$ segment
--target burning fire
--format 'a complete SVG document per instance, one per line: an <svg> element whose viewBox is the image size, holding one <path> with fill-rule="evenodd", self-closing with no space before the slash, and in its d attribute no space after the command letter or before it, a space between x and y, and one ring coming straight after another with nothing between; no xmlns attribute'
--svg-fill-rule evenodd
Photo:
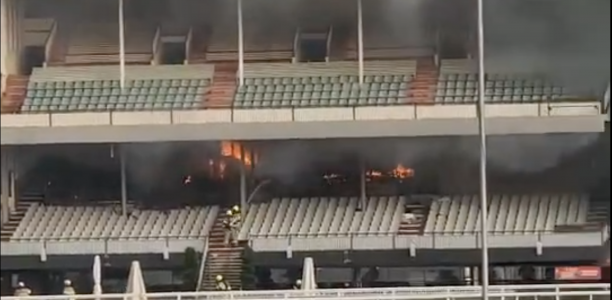
<svg viewBox="0 0 612 300"><path fill-rule="evenodd" d="M388 178L405 179L414 177L414 170L411 168L407 168L400 164L398 164L394 169L387 171L374 170L370 170L366 171L366 180L370 181L374 179L381 178ZM343 175L335 173L331 173L329 174L325 174L323 177L328 183L340 181L344 181L346 179Z"/></svg>
<svg viewBox="0 0 612 300"><path fill-rule="evenodd" d="M239 142L234 142L223 141L221 144L221 155L225 157L230 157L242 162L246 166L252 166L254 157L252 152L244 147Z"/></svg>

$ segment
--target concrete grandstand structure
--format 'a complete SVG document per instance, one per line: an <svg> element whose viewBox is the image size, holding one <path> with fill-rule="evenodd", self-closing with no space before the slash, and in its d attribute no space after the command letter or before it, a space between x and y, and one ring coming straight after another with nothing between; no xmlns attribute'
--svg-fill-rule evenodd
<svg viewBox="0 0 612 300"><path fill-rule="evenodd" d="M395 40L393 35L364 27L362 48L356 48L359 33L353 28L347 29L331 21L327 24L290 21L281 29L247 26L242 35L243 54L239 55L233 18L190 19L190 10L202 10L214 15L214 7L192 3L176 10L187 16L184 20L155 21L153 17L140 18L126 17L124 27L124 61L127 66L127 88L120 91L118 68L104 69L96 65L115 65L119 63L119 30L117 22L82 16L67 17L55 12L56 8L37 8L50 10L45 18L27 18L22 12L27 7L7 0L4 11L11 24L3 27L3 63L2 138L4 144L45 143L62 140L69 142L110 142L104 135L113 132L113 141L122 142L137 139L144 141L206 139L215 140L225 138L229 128L233 133L231 137L244 139L305 137L320 138L318 127L327 122L348 122L346 129L326 131L329 137L382 136L472 134L471 121L476 116L473 104L476 98L475 63L469 59L445 59L442 41L429 39L421 43ZM488 75L487 90L491 133L517 133L514 124L534 123L519 132L590 132L603 130L604 109L603 94L574 94L540 76L514 71L495 70ZM28 47L40 47L40 68L35 68L31 76L21 76L23 51ZM297 63L305 59L301 44L311 40L324 41L322 63ZM166 67L164 59L167 44L179 45L185 66ZM17 135L22 129L49 139L26 141ZM138 129L155 125L164 127L154 137ZM391 123L410 128L410 132L387 130ZM101 134L79 134L82 127L95 130ZM111 12L112 6L100 5L94 10ZM467 57L473 55L468 47L463 47ZM249 130L255 124L263 130ZM88 6L73 4L80 10ZM196 129L184 133L180 128ZM365 22L374 21L365 14Z"/></svg>
<svg viewBox="0 0 612 300"><path fill-rule="evenodd" d="M283 18L280 26L244 26L239 41L234 18L215 17L216 7L190 1L167 9L184 18L153 11L126 17L124 24L95 15L115 14L113 5L71 2L51 8L36 1L2 0L2 58L1 139L2 241L3 268L16 271L26 265L53 269L64 266L66 257L108 256L109 263L122 264L120 257L147 256L156 268L176 267L186 248L193 248L200 254L197 290L214 290L214 275L222 272L234 286L241 286L243 259L249 250L265 260L293 266L305 256L319 255L321 264L337 267L354 263L399 266L440 263L476 265L479 245L479 198L472 193L439 191L435 193L391 192L343 196L267 196L251 201L249 193L257 194L256 155L241 146L221 155L225 160L186 162L200 168L239 169L239 183L218 203L207 202L217 195L198 195L199 204L163 209L134 206L127 191L130 159L144 154L145 150L126 151L132 143L240 141L255 147L281 140L302 140L344 138L397 138L474 135L476 131L477 71L470 46L462 45L461 55L445 55L444 43L434 34L425 42L397 41L393 34L330 22L318 24L306 18ZM493 192L489 201L489 242L499 263L509 263L517 257L532 262L574 261L578 249L584 261L593 261L608 238L609 201L585 191L529 192ZM487 72L486 89L488 133L495 135L561 133L580 134L604 132L609 105L603 93L579 93L541 74L504 69ZM26 197L24 183L32 165L29 149L57 145L70 148L84 143L112 158L90 164L116 169L121 192L113 199L97 199L71 194L61 203L50 203L46 197ZM239 202L244 213L236 247L223 244L225 209ZM389 292L389 299L407 299L419 291L397 289L381 291L357 290L353 296L337 290L323 297L360 298ZM308 298L302 294L283 291L276 293L235 294L245 300L277 297ZM313 39L322 43L322 57L310 58L302 45ZM155 171L168 179L178 162ZM163 193L159 197L179 203L183 194ZM28 63L28 48L37 48L38 63ZM598 285L579 295L600 296ZM472 290L463 290L466 299L476 296ZM157 190L151 187L148 196L155 198ZM294 157L276 162L288 165ZM343 14L343 8L335 7L333 13ZM180 185L189 186L191 174ZM146 179L165 188L164 182ZM81 156L77 150L63 155ZM44 17L31 18L49 9ZM517 296L513 289L503 296ZM50 190L51 180L41 184ZM113 200L109 205L94 200ZM392 178L405 184L403 176ZM366 185L365 170L360 183ZM78 15L90 5L89 12Z"/></svg>

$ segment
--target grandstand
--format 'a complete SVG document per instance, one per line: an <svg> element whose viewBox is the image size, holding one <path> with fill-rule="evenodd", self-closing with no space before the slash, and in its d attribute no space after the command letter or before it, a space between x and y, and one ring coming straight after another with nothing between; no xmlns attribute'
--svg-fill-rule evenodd
<svg viewBox="0 0 612 300"><path fill-rule="evenodd" d="M17 278L42 284L33 287L44 294L50 277L82 277L92 255L101 255L113 281L121 281L127 260L138 259L160 290L214 290L214 277L221 273L238 289L290 287L303 256L313 257L320 268L322 286L394 286L478 283L479 202L473 166L457 138L444 144L450 154L441 154L427 138L413 138L424 146L398 146L394 142L409 138L405 131L432 125L431 135L446 136L456 127L471 126L479 91L471 22L436 16L437 4L409 8L401 34L377 24L384 21L379 12L390 7L368 6L361 50L358 23L347 1L260 10L258 0L246 10L241 44L235 6L228 15L223 4L183 0L173 3L127 4L122 27L117 19L116 4L90 0L48 4L38 0L2 1L2 130L18 137L2 145L2 230L1 239L3 292ZM544 154L579 161L569 167L522 172L492 169L488 219L492 264L504 276L495 283L553 282L555 266L596 264L600 259L599 249L609 238L609 194L592 187L608 175L598 169L609 150L598 141L558 156L555 148ZM601 132L606 105L602 91L574 88L579 79L563 80L549 72L536 72L527 64L486 69L485 98L492 117L509 133L531 133L533 119L549 124L545 132ZM364 298L383 293L410 298L427 292L401 288L385 290L330 290L324 297ZM243 214L236 245L225 245L225 210L239 204ZM155 134L173 135L171 130L208 133L219 131L223 141L194 142L176 134L170 144ZM306 297L300 292L281 291L232 294L245 299ZM299 140L300 126L312 126L322 141L302 140L290 147L280 139ZM269 134L265 141L254 135L235 142L243 131L236 123ZM380 280L368 283L359 278L369 269L381 268ZM381 122L384 132L400 131L389 140L370 128ZM350 139L336 140L324 135L333 129L343 131ZM410 176L400 176L387 166L410 166ZM544 155L535 150L522 156L523 165ZM599 299L598 286L580 292ZM453 14L469 13L461 4L453 4ZM518 270L524 266L538 269L532 277ZM129 139L118 138L132 129L143 130ZM73 144L84 141L91 143L77 150ZM467 297L474 297L473 289L466 287ZM571 135L568 145L580 139ZM349 126L363 126L349 133ZM505 297L517 296L513 289Z"/></svg>

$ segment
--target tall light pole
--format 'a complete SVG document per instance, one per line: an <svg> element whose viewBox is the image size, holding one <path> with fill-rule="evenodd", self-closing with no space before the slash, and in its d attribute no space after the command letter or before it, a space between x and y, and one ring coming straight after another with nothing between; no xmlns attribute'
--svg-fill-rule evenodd
<svg viewBox="0 0 612 300"><path fill-rule="evenodd" d="M488 218L487 207L488 203L487 182L487 154L485 118L485 78L484 55L484 39L483 0L477 0L477 30L478 52L478 101L477 106L479 139L480 143L480 174L481 226L481 231L480 235L481 241L482 260L481 265L481 277L482 299L488 300L489 276L488 239Z"/></svg>

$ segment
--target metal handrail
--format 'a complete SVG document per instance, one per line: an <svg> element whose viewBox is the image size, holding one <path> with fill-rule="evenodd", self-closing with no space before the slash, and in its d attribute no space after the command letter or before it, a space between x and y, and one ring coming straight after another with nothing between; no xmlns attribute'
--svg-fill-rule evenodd
<svg viewBox="0 0 612 300"><path fill-rule="evenodd" d="M177 292L155 293L117 294L85 295L73 295L69 298L74 300L109 299L117 300L132 299L148 299L175 300L200 298L213 299L269 300L270 299L302 299L306 300L325 299L366 300L376 299L383 300L425 300L478 299L481 293L481 286L441 286L439 287L412 287L378 288L327 289L307 290L272 290L217 292ZM517 299L524 297L536 298L542 296L559 298L563 296L588 296L591 300L593 296L610 296L610 284L576 284L544 285L495 285L489 287L491 296L502 299L506 298ZM27 300L66 300L66 295L42 295L40 296L28 296ZM3 297L2 300L22 300L24 297Z"/></svg>
<svg viewBox="0 0 612 300"><path fill-rule="evenodd" d="M196 286L196 292L201 291L202 287L202 282L203 282L206 263L208 253L209 243L209 239L207 238L205 242L204 247L202 251L202 256L200 262L199 270L198 279Z"/></svg>

